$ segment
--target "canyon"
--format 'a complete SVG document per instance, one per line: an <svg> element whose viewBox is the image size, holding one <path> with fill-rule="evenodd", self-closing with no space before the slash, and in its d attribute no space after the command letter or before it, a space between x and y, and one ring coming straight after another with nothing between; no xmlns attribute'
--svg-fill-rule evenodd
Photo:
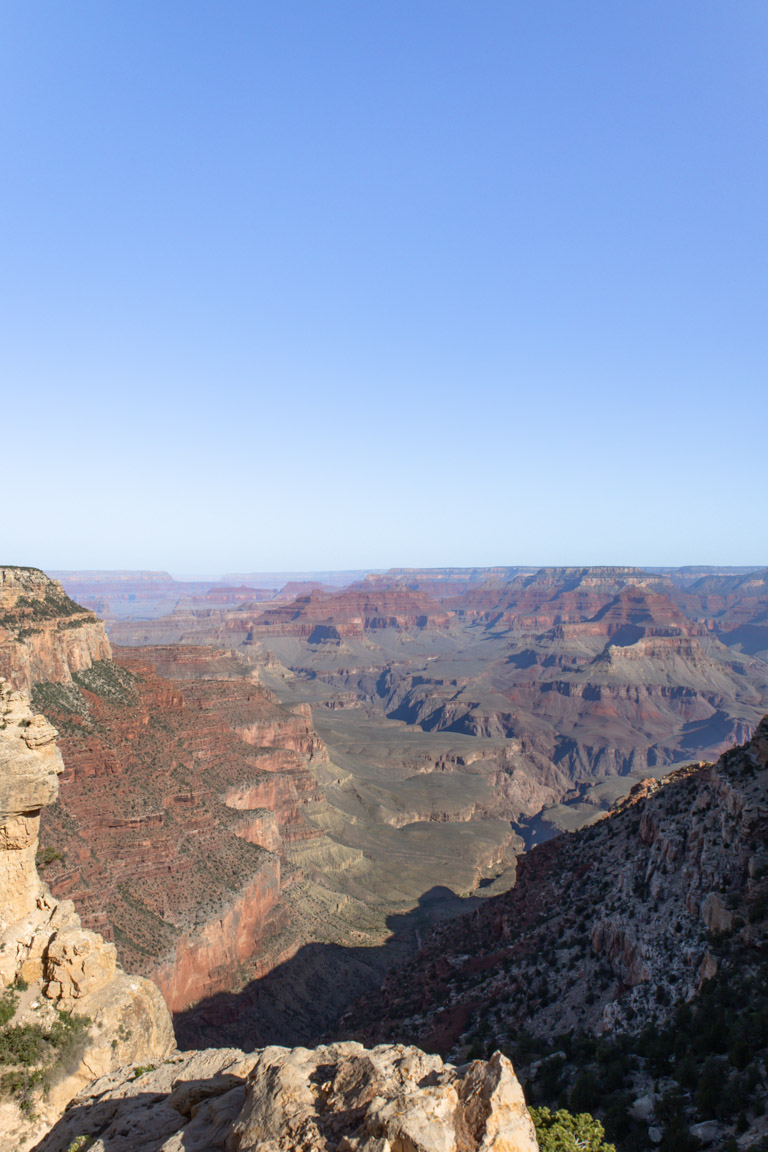
<svg viewBox="0 0 768 1152"><path fill-rule="evenodd" d="M457 1068L419 1050L396 1044L367 1050L357 1043L323 1046L314 1051L273 1047L249 1054L229 1048L185 1053L176 1050L168 1010L154 983L125 974L116 963L114 946L82 927L71 901L58 902L40 880L35 867L40 809L55 802L63 765L51 723L30 709L28 696L0 679L0 1068L0 1141L17 1152L76 1152L87 1147L92 1152L253 1152L266 1147L331 1151L342 1143L361 1152L394 1152L406 1146L429 1152L538 1152L534 1125L512 1067L503 1055Z"/></svg>
<svg viewBox="0 0 768 1152"><path fill-rule="evenodd" d="M494 797L510 801L503 814L520 823L536 818L536 836L570 826L603 808L613 778L655 773L676 762L715 758L724 748L749 736L768 702L768 672L761 632L768 608L767 572L706 574L685 570L649 571L633 568L407 571L374 574L340 591L314 590L266 606L257 602L209 612L172 614L156 621L113 621L110 636L121 644L205 644L235 649L254 665L260 679L285 703L310 703L318 729L337 760L364 744L392 750L419 744L430 766L456 765L471 746L477 764L492 746L505 768L494 775Z"/></svg>
<svg viewBox="0 0 768 1152"><path fill-rule="evenodd" d="M66 766L61 800L44 818L45 875L58 895L74 899L87 925L115 940L122 963L155 979L172 1007L180 1036L192 1042L313 1042L329 1030L350 1002L408 954L435 920L455 914L513 886L519 852L559 832L594 820L636 781L687 760L707 760L749 734L768 703L768 665L722 642L736 619L754 621L765 608L765 574L683 577L628 568L376 573L341 590L318 582L270 591L270 602L243 599L242 585L220 585L222 605L191 603L207 594L195 585L179 610L158 618L111 620L111 656L75 673L76 681L44 679L35 686L35 703L59 728ZM132 583L125 577L114 584L130 597ZM138 590L153 584L141 573ZM340 962L346 979L333 979Z"/></svg>
<svg viewBox="0 0 768 1152"><path fill-rule="evenodd" d="M107 627L58 584L34 569L0 569L3 608L0 659L11 690L31 691L34 710L56 728L63 759L60 796L43 811L38 862L55 900L79 910L78 931L100 933L123 967L149 979L173 1012L177 1040L195 1048L351 1041L417 1043L454 1061L508 1051L537 1103L562 1105L584 1071L569 1051L544 1093L532 1065L550 1059L552 1036L630 1034L633 1019L665 1028L682 992L695 999L725 965L715 945L702 951L702 930L718 935L747 920L763 889L751 885L740 909L736 876L760 873L759 831L741 817L755 808L711 766L726 747L756 738L741 751L760 777L768 680L760 629L768 604L765 573L662 572L628 568L439 570L374 573L341 588L326 580L196 584L177 597L165 580L141 573L134 587L162 592L140 619L130 574L91 585L112 596ZM707 835L758 848L734 854L730 870L696 859L680 882L659 882L681 858L680 832L669 833L651 880L637 879L656 818L642 816L639 845L622 832L642 807L702 798L716 776ZM575 978L558 985L539 964L561 959L541 927L556 907L558 938L573 938ZM135 1108L133 1088L112 1069L113 1118ZM600 865L621 855L627 877L613 899ZM238 1065L237 1107L255 1063L240 1067L241 1053L212 1072ZM622 1150L649 1137L650 1123L620 1133ZM636 891L653 900L653 916L639 905L623 916ZM690 920L652 917L683 902ZM226 1139L230 1141L235 1097L227 1103ZM638 1100L647 1087L647 1075L632 1083ZM156 1091L174 1093L164 1071ZM664 951L674 932L674 958Z"/></svg>
<svg viewBox="0 0 768 1152"><path fill-rule="evenodd" d="M481 780L472 795L437 797L412 789L399 798L371 786L364 794L350 771L331 762L306 702L282 705L257 679L258 671L241 653L199 646L111 649L102 624L90 613L72 610L65 633L71 663L51 659L33 685L33 704L57 726L65 766L59 800L43 816L41 867L57 898L75 900L85 926L114 941L122 964L153 979L162 991L184 1037L270 1042L277 1039L311 1040L335 1018L355 992L380 979L388 964L405 953L424 926L458 909L480 882L503 871L510 883L520 842L507 819L476 814L492 797ZM30 667L28 647L39 642L10 604L6 615L10 671ZM65 593L46 577L16 572L14 578L27 584L27 600L48 603ZM218 994L234 994L256 981L259 1001L250 1012L215 999ZM301 958L320 941L323 947L308 967ZM279 975L293 958L303 977ZM344 982L334 978L341 954L347 970ZM400 915L403 927L391 940L390 922ZM427 890L440 886L440 898L419 900ZM327 995L317 999L317 980L323 981Z"/></svg>
<svg viewBox="0 0 768 1152"><path fill-rule="evenodd" d="M432 930L415 958L387 977L379 991L360 1000L341 1021L342 1034L415 1043L457 1061L501 1049L516 1062L529 1103L596 1112L619 1149L762 1148L768 1136L766 1058L768 1051L768 720L765 716L748 742L723 754L716 763L688 765L638 784L595 824L533 848L519 863L517 886L460 919Z"/></svg>

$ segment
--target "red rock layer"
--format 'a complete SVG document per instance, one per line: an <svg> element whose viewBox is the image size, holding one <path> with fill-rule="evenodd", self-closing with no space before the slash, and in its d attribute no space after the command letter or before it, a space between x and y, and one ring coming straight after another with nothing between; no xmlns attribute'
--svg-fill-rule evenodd
<svg viewBox="0 0 768 1152"><path fill-rule="evenodd" d="M569 568L543 569L532 575L522 575L502 584L492 581L476 589L470 589L455 600L447 599L444 607L453 610L464 619L477 619L523 630L541 631L556 625L583 623L605 608L606 602L630 587L660 592L671 591L673 587L668 579L646 573L640 569L623 567L603 568Z"/></svg>
<svg viewBox="0 0 768 1152"><path fill-rule="evenodd" d="M332 597L316 590L287 604L264 611L254 622L253 634L259 636L270 635L288 635L320 640L347 637L362 637L366 631L387 628L401 629L442 628L449 626L452 615L429 597L403 588L395 588L372 592L350 589Z"/></svg>
<svg viewBox="0 0 768 1152"><path fill-rule="evenodd" d="M302 816L305 805L319 798L310 762L325 756L325 748L312 729L309 709L285 709L251 680L171 680L157 674L152 660L166 667L168 651L134 650L118 659L126 689L110 698L82 690L82 711L48 711L60 731L64 764L59 805L47 812L41 840L49 855L59 850L66 859L53 862L45 874L56 894L74 899L85 923L113 936L126 966L154 977L175 1011L217 991L231 988L256 973L284 883L284 845L323 835ZM187 660L212 661L212 650L181 649Z"/></svg>
<svg viewBox="0 0 768 1152"><path fill-rule="evenodd" d="M36 568L0 567L0 673L15 689L28 692L36 682L45 681L68 684L73 674L88 669L95 660L110 659L111 651L103 623L68 597L61 586Z"/></svg>

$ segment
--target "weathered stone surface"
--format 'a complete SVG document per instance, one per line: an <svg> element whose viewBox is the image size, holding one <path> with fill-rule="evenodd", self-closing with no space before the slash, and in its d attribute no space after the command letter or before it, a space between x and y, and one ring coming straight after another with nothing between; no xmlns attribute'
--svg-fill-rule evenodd
<svg viewBox="0 0 768 1152"><path fill-rule="evenodd" d="M42 890L35 866L40 806L52 803L58 794L58 775L64 770L61 756L55 744L56 731L42 717L33 717L27 698L12 689L5 680L0 679L0 936L13 923L34 911Z"/></svg>
<svg viewBox="0 0 768 1152"><path fill-rule="evenodd" d="M44 968L46 982L44 993L48 998L58 1001L62 1007L71 1008L76 1001L99 989L114 977L116 969L116 950L114 944L109 944L96 934L73 926L58 932L51 941L47 949Z"/></svg>
<svg viewBox="0 0 768 1152"><path fill-rule="evenodd" d="M245 1107L235 1125L227 1152L249 1152L258 1148L265 1152L299 1146L330 1152L337 1147L349 1152L387 1152L391 1149L410 1149L417 1152L454 1152L457 1148L525 1152L537 1148L533 1127L519 1086L508 1060L498 1052L490 1062L477 1061L459 1070L442 1063L442 1059L402 1045L380 1046L369 1051L354 1041L311 1050L265 1048L249 1077Z"/></svg>
<svg viewBox="0 0 768 1152"><path fill-rule="evenodd" d="M42 716L34 716L30 708L28 698L13 689L7 681L0 677L0 787L0 821L9 816L29 813L53 802L58 794L58 775L64 770L61 756L55 744L57 732Z"/></svg>
<svg viewBox="0 0 768 1152"><path fill-rule="evenodd" d="M0 566L0 673L17 689L28 692L37 681L49 681L71 684L72 674L91 667L93 661L110 658L111 650L102 621L69 598L59 583L50 579L38 569L8 566Z"/></svg>
<svg viewBox="0 0 768 1152"><path fill-rule="evenodd" d="M59 1068L47 1091L36 1091L31 1112L23 1112L14 1096L0 1097L0 1147L25 1150L59 1115L71 1097L95 1077L130 1062L163 1059L175 1049L170 1017L158 988L147 980L129 977L116 967L115 948L94 933L83 931L71 901L57 902L39 879L35 864L40 807L55 800L62 763L55 742L56 731L41 717L32 716L27 698L0 680L0 988L7 988L21 977L29 986L18 1022L52 1026L59 1008L87 1016L90 1022L78 1054Z"/></svg>
<svg viewBox="0 0 768 1152"><path fill-rule="evenodd" d="M491 1152L536 1152L538 1147L519 1083L508 1060L498 1053L491 1059L456 1068L413 1047L386 1044L370 1050L352 1042L311 1049L271 1047L249 1056L231 1049L182 1054L135 1078L131 1070L96 1081L77 1099L51 1133L37 1147L35 1152L61 1152L80 1136L95 1137L88 1152L290 1152Z"/></svg>

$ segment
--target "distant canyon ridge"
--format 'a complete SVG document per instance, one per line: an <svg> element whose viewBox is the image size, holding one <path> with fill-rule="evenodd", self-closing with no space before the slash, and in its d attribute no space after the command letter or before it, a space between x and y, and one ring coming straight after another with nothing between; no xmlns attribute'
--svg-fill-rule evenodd
<svg viewBox="0 0 768 1152"><path fill-rule="evenodd" d="M594 568L398 570L279 580L244 574L231 581L178 582L163 573L61 573L61 583L32 568L0 567L0 675L25 691L57 729L65 767L58 802L42 816L40 867L57 896L73 898L84 922L114 940L125 968L150 976L164 993L186 1042L310 1042L334 1024L354 997L378 983L389 964L403 959L434 921L473 907L514 885L517 858L524 847L592 821L641 778L661 774L674 765L715 759L726 747L747 741L768 706L768 570Z"/></svg>

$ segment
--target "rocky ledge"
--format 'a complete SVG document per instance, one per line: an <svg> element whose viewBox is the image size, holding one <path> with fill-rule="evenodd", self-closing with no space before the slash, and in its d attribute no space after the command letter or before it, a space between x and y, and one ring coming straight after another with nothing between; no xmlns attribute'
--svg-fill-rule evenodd
<svg viewBox="0 0 768 1152"><path fill-rule="evenodd" d="M414 1047L384 1045L368 1050L358 1043L348 1042L313 1049L270 1047L249 1055L230 1048L178 1055L152 1070L132 1070L98 1080L72 1103L65 1116L36 1148L35 1152L62 1152L71 1148L104 1152L312 1152L537 1152L536 1133L510 1062L501 1054L457 1068Z"/></svg>

